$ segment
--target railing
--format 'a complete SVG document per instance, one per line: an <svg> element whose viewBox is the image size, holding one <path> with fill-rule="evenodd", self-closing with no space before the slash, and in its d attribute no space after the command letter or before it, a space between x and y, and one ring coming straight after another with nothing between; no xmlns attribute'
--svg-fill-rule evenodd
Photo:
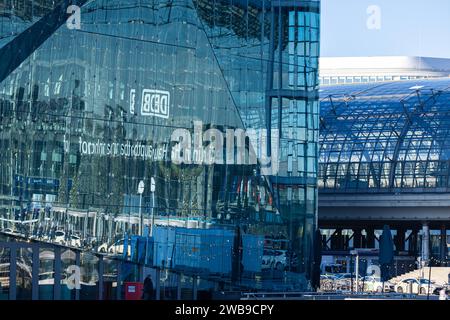
<svg viewBox="0 0 450 320"><path fill-rule="evenodd" d="M250 293L241 293L241 300L370 300L412 300L425 299L428 297L414 294L384 293L364 293L360 294L339 292L341 293L329 293L307 292L250 292ZM438 296L433 296L432 299L436 300Z"/></svg>

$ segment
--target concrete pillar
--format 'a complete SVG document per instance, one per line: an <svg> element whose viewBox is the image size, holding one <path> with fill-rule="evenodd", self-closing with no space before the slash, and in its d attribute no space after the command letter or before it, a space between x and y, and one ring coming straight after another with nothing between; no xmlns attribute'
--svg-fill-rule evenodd
<svg viewBox="0 0 450 320"><path fill-rule="evenodd" d="M429 262L430 256L430 249L429 251L430 243L430 236L429 227L427 222L424 222L422 225L422 245L421 256L423 261Z"/></svg>
<svg viewBox="0 0 450 320"><path fill-rule="evenodd" d="M446 226L444 225L442 225L440 235L441 235L440 240L440 254L441 266L444 267L446 266L447 246L446 235Z"/></svg>

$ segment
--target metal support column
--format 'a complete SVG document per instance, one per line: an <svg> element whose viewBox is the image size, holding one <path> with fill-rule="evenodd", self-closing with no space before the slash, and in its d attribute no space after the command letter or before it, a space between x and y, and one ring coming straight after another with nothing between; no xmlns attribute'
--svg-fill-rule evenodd
<svg viewBox="0 0 450 320"><path fill-rule="evenodd" d="M341 250L346 250L345 246L346 238L345 240L344 230L342 229L341 228L338 236L338 249Z"/></svg>
<svg viewBox="0 0 450 320"><path fill-rule="evenodd" d="M156 300L160 300L160 282L161 270L158 268L156 268Z"/></svg>
<svg viewBox="0 0 450 320"><path fill-rule="evenodd" d="M412 232L409 238L409 253L410 255L419 256L417 245L418 237L418 230L416 227L412 229Z"/></svg>
<svg viewBox="0 0 450 320"><path fill-rule="evenodd" d="M181 273L177 275L177 300L181 300L181 296L182 290L181 285L182 287L182 280L181 282L183 275L182 273Z"/></svg>
<svg viewBox="0 0 450 320"><path fill-rule="evenodd" d="M98 296L98 300L103 300L103 289L104 283L103 279L104 271L104 264L103 257L101 254L99 257L98 255L99 261L99 284L98 288L99 288Z"/></svg>
<svg viewBox="0 0 450 320"><path fill-rule="evenodd" d="M60 300L61 298L61 270L62 272L61 263L61 248L59 247L55 247L54 252L54 272L55 270L54 277L54 300Z"/></svg>
<svg viewBox="0 0 450 320"><path fill-rule="evenodd" d="M331 249L334 250L341 250L343 249L342 232L342 228L337 228L331 237Z"/></svg>
<svg viewBox="0 0 450 320"><path fill-rule="evenodd" d="M40 263L39 256L39 246L35 243L32 247L32 300L38 300L39 298L39 267Z"/></svg>
<svg viewBox="0 0 450 320"><path fill-rule="evenodd" d="M397 234L395 237L395 244L397 252L406 250L405 249L405 229L401 227L398 227L397 230Z"/></svg>
<svg viewBox="0 0 450 320"><path fill-rule="evenodd" d="M428 223L424 222L422 226L422 232L423 230L422 239L422 251L421 249L422 255L421 253L422 261L423 261L427 263L429 266L430 254L429 248L430 246L430 236Z"/></svg>
<svg viewBox="0 0 450 320"><path fill-rule="evenodd" d="M441 227L440 238L440 263L441 267L445 267L447 263L446 264L447 252L447 246L446 227L444 223Z"/></svg>
<svg viewBox="0 0 450 320"><path fill-rule="evenodd" d="M116 298L117 300L121 300L121 296L122 284L121 286L122 278L122 261L118 260L117 261L117 281L116 294Z"/></svg>
<svg viewBox="0 0 450 320"><path fill-rule="evenodd" d="M374 228L366 228L367 238L367 248L374 248L375 246L375 239Z"/></svg>
<svg viewBox="0 0 450 320"><path fill-rule="evenodd" d="M78 266L81 270L81 265L80 252L78 251L76 251L75 256L75 262L76 266ZM75 300L80 300L80 289L75 288Z"/></svg>
<svg viewBox="0 0 450 320"><path fill-rule="evenodd" d="M359 255L357 254L355 258L356 259L355 264L355 276L356 284L356 288L355 290L357 294L359 291Z"/></svg>
<svg viewBox="0 0 450 320"><path fill-rule="evenodd" d="M15 245L11 245L10 250L10 266L9 283L10 287L9 288L9 300L16 300L16 287L17 283L16 278L17 272L17 248Z"/></svg>
<svg viewBox="0 0 450 320"><path fill-rule="evenodd" d="M350 256L347 256L346 259L346 273L350 273L351 260Z"/></svg>
<svg viewBox="0 0 450 320"><path fill-rule="evenodd" d="M193 300L197 300L197 282L198 278L199 277L195 276L193 278Z"/></svg>
<svg viewBox="0 0 450 320"><path fill-rule="evenodd" d="M354 228L353 230L354 234L353 239L353 247L356 248L362 248L362 239L361 228Z"/></svg>

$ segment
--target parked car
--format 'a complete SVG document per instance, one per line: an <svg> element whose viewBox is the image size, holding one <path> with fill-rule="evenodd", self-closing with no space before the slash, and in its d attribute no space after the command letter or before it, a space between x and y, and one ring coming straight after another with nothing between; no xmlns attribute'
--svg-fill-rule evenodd
<svg viewBox="0 0 450 320"><path fill-rule="evenodd" d="M104 243L98 247L98 252L103 253L108 253L112 254L119 255L123 254L124 248L124 239L119 239L110 246L108 248L108 244L106 243ZM128 246L128 254L130 257L131 253L131 248L129 244Z"/></svg>
<svg viewBox="0 0 450 320"><path fill-rule="evenodd" d="M445 284L444 284L443 288L444 288L447 295L450 295L450 282Z"/></svg>
<svg viewBox="0 0 450 320"><path fill-rule="evenodd" d="M70 238L71 236L70 242L70 246L77 247L81 247L81 238L79 236L75 235L71 235Z"/></svg>
<svg viewBox="0 0 450 320"><path fill-rule="evenodd" d="M61 230L57 230L54 235L55 237L54 242L56 242L56 243L64 245L65 243L65 232Z"/></svg>
<svg viewBox="0 0 450 320"><path fill-rule="evenodd" d="M367 292L376 292L380 293L383 292L383 283L380 278L372 275L373 276L367 276L363 278L364 287L364 291ZM391 292L395 290L395 285L388 281L384 281L384 292Z"/></svg>
<svg viewBox="0 0 450 320"><path fill-rule="evenodd" d="M336 276L336 280L351 280L353 278L354 281L356 279L356 275L351 273L341 273L334 276ZM359 275L358 277L361 282L363 279L363 277Z"/></svg>
<svg viewBox="0 0 450 320"><path fill-rule="evenodd" d="M108 249L108 243L102 243L102 244L98 246L97 251L101 253L107 253Z"/></svg>
<svg viewBox="0 0 450 320"><path fill-rule="evenodd" d="M287 252L286 250L282 250L264 249L263 253L262 262L262 269L275 269L280 271L284 271L287 268L288 264Z"/></svg>
<svg viewBox="0 0 450 320"><path fill-rule="evenodd" d="M356 276L355 274L347 273L339 273L341 274L336 274L335 285L336 289L338 290L342 290L346 291L347 290L351 290L353 284L353 289L356 289ZM359 280L359 290L363 291L362 290L362 283L363 278L362 276L358 276Z"/></svg>
<svg viewBox="0 0 450 320"><path fill-rule="evenodd" d="M320 288L324 291L332 291L334 290L336 285L335 283L336 279L336 275L332 274L322 274L320 277Z"/></svg>
<svg viewBox="0 0 450 320"><path fill-rule="evenodd" d="M324 263L321 265L321 269L323 273L328 274L337 274L345 272L345 269L343 265L342 264L332 263Z"/></svg>
<svg viewBox="0 0 450 320"><path fill-rule="evenodd" d="M426 294L435 294L439 292L442 288L442 286L439 286L432 281L431 282L427 279L421 278L418 279L414 278L408 278L403 280L402 280L395 285L395 292L400 293ZM429 287L429 292L428 290ZM412 293L411 291L412 288Z"/></svg>

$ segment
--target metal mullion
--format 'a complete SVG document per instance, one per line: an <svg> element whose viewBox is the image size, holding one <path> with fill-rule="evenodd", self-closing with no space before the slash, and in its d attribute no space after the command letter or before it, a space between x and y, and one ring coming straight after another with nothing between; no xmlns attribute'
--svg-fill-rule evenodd
<svg viewBox="0 0 450 320"><path fill-rule="evenodd" d="M420 142L418 148L414 148L419 151L418 152L416 159L417 162L420 157L420 162L424 162L425 164L425 166L423 176L423 186L425 189L426 180L427 166L428 166L430 151L431 147L435 137L432 135L431 134L430 141L431 141L430 146L428 149L427 155L425 160L424 161L422 160L420 155L421 153L422 147L425 146L424 143L426 139L421 138L421 137L416 135Z"/></svg>
<svg viewBox="0 0 450 320"><path fill-rule="evenodd" d="M103 285L104 266L103 255L100 255L98 256L99 260L99 281L99 285L98 290L99 288L98 296L98 300L103 300L103 289L104 283Z"/></svg>
<svg viewBox="0 0 450 320"><path fill-rule="evenodd" d="M182 280L181 282L183 275L182 273L178 273L177 276L177 300L181 300L182 286Z"/></svg>
<svg viewBox="0 0 450 320"><path fill-rule="evenodd" d="M433 150L433 142L435 142L439 145L437 142L438 142L438 140L436 134L432 136L431 142L429 147L427 156L425 169L424 174L424 183L425 185L428 169L428 164L432 162L430 161L440 161L438 160L432 160L430 159L431 153L432 148ZM433 120L437 117L438 113L439 112L435 112L433 118ZM440 150L439 154L441 154L443 153L442 146L440 146L439 150ZM435 129L434 132L436 132L436 130L442 126L440 123ZM436 183L434 187L437 188L437 180L438 178L436 176ZM430 121L433 122L435 121Z"/></svg>
<svg viewBox="0 0 450 320"><path fill-rule="evenodd" d="M60 300L61 296L61 246L60 248L59 246L54 248L54 300Z"/></svg>
<svg viewBox="0 0 450 320"><path fill-rule="evenodd" d="M355 172L358 183L359 184L362 159L365 152L365 143L367 142L368 136L365 137L365 142L361 142L361 134L366 133L368 132L366 131L364 127L367 122L364 122L359 129L358 135L356 136L355 137L357 142L355 143L354 141L350 158L350 162L352 161L351 159L355 151L355 146L359 144L363 144L363 146L361 150L356 150L357 152L361 152L358 158L358 168ZM358 119L359 121L359 117L358 115Z"/></svg>
<svg viewBox="0 0 450 320"><path fill-rule="evenodd" d="M117 266L117 279L116 294L116 298L117 300L121 300L121 292L122 284L121 286L122 274L121 276L122 268L122 261L120 260L116 260Z"/></svg>
<svg viewBox="0 0 450 320"><path fill-rule="evenodd" d="M39 268L40 264L39 253L39 246L35 243L32 247L32 300L38 300L39 298Z"/></svg>
<svg viewBox="0 0 450 320"><path fill-rule="evenodd" d="M10 246L10 264L9 285L9 300L16 300L16 290L17 282L16 284L17 268L17 261L16 263L17 257L17 250L18 248L13 242Z"/></svg>
<svg viewBox="0 0 450 320"><path fill-rule="evenodd" d="M337 164L338 162L338 169L340 164L344 164L341 162L341 158L342 152L345 152L345 146L349 141L353 141L353 139L350 140L349 137L350 136L354 137L353 128L353 127L356 122L357 121L353 119L353 121L349 126L350 130L350 134L345 135L345 140L344 138L343 145L341 151L339 154ZM348 176L349 172L350 165L351 161L351 156L349 158L347 162L346 162L348 166L346 170L346 176ZM347 189L347 180L345 183L344 189ZM348 121L348 115L346 115L346 119L344 120ZM352 152L352 151L350 151L350 155L353 153Z"/></svg>
<svg viewBox="0 0 450 320"><path fill-rule="evenodd" d="M407 160L407 156L406 156L411 147L411 142L413 139L413 137L410 137L407 145L405 149L405 157L401 163L403 163L403 165L401 169L401 177L400 188L402 188L404 187L405 175L404 171L405 173L406 164L409 162L414 163L414 161L412 160ZM412 181L413 185L410 187L414 187L415 175L414 171L412 174ZM403 138L403 142L405 142L406 134ZM397 166L399 162L400 163L401 162L397 161ZM416 163L417 161L417 156L416 158ZM395 171L393 174L394 174L395 177ZM400 151L399 149L399 153L400 155Z"/></svg>
<svg viewBox="0 0 450 320"><path fill-rule="evenodd" d="M398 155L400 151L401 145L404 141L405 136L410 126L410 121L408 117L405 117L405 112L401 113L404 116L399 116L397 120L396 124L400 122L401 119L404 119L404 124L401 132L399 136L397 135L396 147L393 151L393 157L394 158L390 159L391 163L390 171L388 177L388 188L393 188L394 184L395 175L395 171L398 160ZM395 131L391 131L391 135L388 137L390 138L385 141L388 142L392 139L393 133ZM383 161L385 161L386 157L386 149L383 155Z"/></svg>
<svg viewBox="0 0 450 320"><path fill-rule="evenodd" d="M80 251L76 251L75 254L75 265L79 267L81 269L80 255ZM75 300L80 300L80 289L75 288Z"/></svg>
<svg viewBox="0 0 450 320"><path fill-rule="evenodd" d="M386 149L388 141L392 138L392 133L394 132L396 132L391 130L389 136L384 136L386 132L386 128L388 123L390 124L394 123L395 120L396 119L393 119L394 121L390 121L392 117L393 118L394 118L394 114L388 114L388 119L384 121L384 124L382 129L381 129L377 138L377 142L383 141L386 142L386 147L385 147L382 155L382 159L379 161L385 162L386 156ZM397 124L400 118L396 118L397 122L396 122ZM381 118L380 116L378 120ZM390 126L389 129L391 129Z"/></svg>
<svg viewBox="0 0 450 320"><path fill-rule="evenodd" d="M193 300L197 300L198 294L198 286L197 284L198 278L197 276L193 276L192 278L193 282L193 288L192 286L193 294Z"/></svg>
<svg viewBox="0 0 450 320"><path fill-rule="evenodd" d="M407 154L410 149L411 151L411 145L414 140L417 139L417 141L420 141L419 148L414 147L414 150L417 152L414 160L409 160L417 166L419 155L418 150L419 150L423 140L418 136L415 133L409 137L409 140L406 149ZM415 187L416 177L416 168L414 168L413 177L413 186L411 187ZM405 163L406 161L406 156L404 161ZM395 176L395 171L394 174Z"/></svg>
<svg viewBox="0 0 450 320"><path fill-rule="evenodd" d="M367 159L366 160L368 166L366 179L368 184L368 189L370 186L370 171L374 172L373 163L371 158L373 158L373 153L372 151L372 155L367 151L366 146L369 142L371 138L372 136L373 138L373 125L370 130L366 130L367 135L363 144L363 150L361 154L360 161L360 163L363 162L363 157ZM360 175L361 167L359 167L358 170L358 179L360 179ZM367 125L367 117L366 120L363 125ZM378 115L378 119L380 118Z"/></svg>
<svg viewBox="0 0 450 320"><path fill-rule="evenodd" d="M405 116L406 122L403 128L395 149L392 161L397 161L392 163L396 165L390 168L389 180L390 188L394 187L395 176L395 172L398 161L397 160L400 152L401 144L403 144L405 138L408 131L410 130L414 123L420 122L421 115L423 115L423 105L419 100L419 105L413 104L414 109L411 111L409 111L405 103L414 95L412 93L401 100L400 103L402 105L403 115ZM412 139L411 137L410 139L407 150L409 150ZM413 181L415 181L416 174L414 173ZM412 122L416 119L419 119L419 121ZM422 110L417 110L420 106ZM416 164L417 162L417 156L416 158Z"/></svg>

